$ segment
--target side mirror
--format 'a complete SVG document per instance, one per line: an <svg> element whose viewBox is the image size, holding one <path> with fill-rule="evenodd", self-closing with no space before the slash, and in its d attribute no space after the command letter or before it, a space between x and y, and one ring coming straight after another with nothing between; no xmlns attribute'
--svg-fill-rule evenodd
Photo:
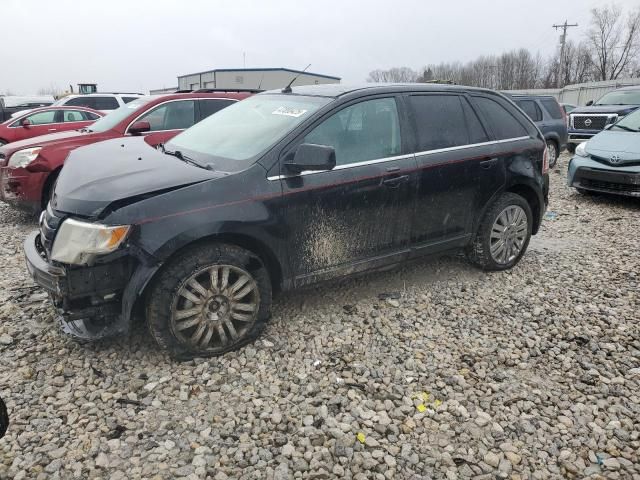
<svg viewBox="0 0 640 480"><path fill-rule="evenodd" d="M29 119L27 118L25 118L20 121L20 125L25 128L29 128L31 125L31 123Z"/></svg>
<svg viewBox="0 0 640 480"><path fill-rule="evenodd" d="M589 100L586 104L586 106L590 106L593 105L594 101L593 100Z"/></svg>
<svg viewBox="0 0 640 480"><path fill-rule="evenodd" d="M299 174L304 171L313 171L332 170L336 165L336 160L335 149L330 146L311 144L302 144L298 146L292 160L285 162L284 167L291 172L295 174Z"/></svg>
<svg viewBox="0 0 640 480"><path fill-rule="evenodd" d="M149 122L147 121L136 121L129 127L128 132L132 135L139 135L143 133L148 132L151 130L151 126Z"/></svg>

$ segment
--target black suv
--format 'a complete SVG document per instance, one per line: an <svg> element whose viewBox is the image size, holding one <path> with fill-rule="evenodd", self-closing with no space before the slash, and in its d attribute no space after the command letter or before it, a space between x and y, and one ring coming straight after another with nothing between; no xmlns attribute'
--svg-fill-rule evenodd
<svg viewBox="0 0 640 480"><path fill-rule="evenodd" d="M126 330L134 313L143 314L157 343L176 357L221 354L255 339L269 317L272 293L399 263L424 255L464 249L473 263L487 270L508 270L519 261L539 227L548 199L548 168L545 143L535 125L504 96L488 90L432 85L345 87L337 84L266 92L234 104L176 136L160 149L152 149L139 137L116 139L73 150L62 170L50 204L40 219L41 229L29 235L24 244L28 268L35 281L51 293L67 331L84 338L96 338Z"/></svg>
<svg viewBox="0 0 640 480"><path fill-rule="evenodd" d="M567 145L568 134L567 129L567 118L564 110L553 96L515 95L511 95L512 100L533 120L543 134L549 150L549 164L550 168L554 167L557 161L559 154Z"/></svg>

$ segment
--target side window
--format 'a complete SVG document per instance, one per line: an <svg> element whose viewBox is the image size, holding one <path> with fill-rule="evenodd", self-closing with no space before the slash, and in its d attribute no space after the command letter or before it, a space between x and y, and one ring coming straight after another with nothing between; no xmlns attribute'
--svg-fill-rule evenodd
<svg viewBox="0 0 640 480"><path fill-rule="evenodd" d="M120 107L118 102L115 97L93 97L95 104L94 108L98 110L114 110Z"/></svg>
<svg viewBox="0 0 640 480"><path fill-rule="evenodd" d="M89 115L96 116L83 111L65 110L63 112L63 122L74 122L85 121L89 119Z"/></svg>
<svg viewBox="0 0 640 480"><path fill-rule="evenodd" d="M71 99L64 103L65 105L72 106L82 106L92 108L94 103L92 97L85 97L79 96L81 97L76 97Z"/></svg>
<svg viewBox="0 0 640 480"><path fill-rule="evenodd" d="M125 96L121 97L123 102L126 104L137 99L139 97L123 97Z"/></svg>
<svg viewBox="0 0 640 480"><path fill-rule="evenodd" d="M200 112L200 120L201 120L232 104L237 102L230 100L226 100L213 99L209 100L199 100Z"/></svg>
<svg viewBox="0 0 640 480"><path fill-rule="evenodd" d="M474 97L474 102L485 118L490 125L495 135L497 140L505 139L509 139L521 137L529 135L525 127L519 122L517 118L504 107L496 101L486 97Z"/></svg>
<svg viewBox="0 0 640 480"><path fill-rule="evenodd" d="M25 118L30 121L31 125L38 125L54 123L55 121L55 111L44 111L46 112L41 112L30 115Z"/></svg>
<svg viewBox="0 0 640 480"><path fill-rule="evenodd" d="M304 143L308 143L333 146L336 153L336 165L342 165L394 156L401 154L401 146L400 127L396 103L393 98L382 98L361 102L347 107L331 116L316 127L304 138Z"/></svg>
<svg viewBox="0 0 640 480"><path fill-rule="evenodd" d="M515 103L529 116L529 118L535 122L538 122L542 120L542 114L538 106L535 101L531 100L520 100Z"/></svg>
<svg viewBox="0 0 640 480"><path fill-rule="evenodd" d="M415 116L418 138L418 151L424 151L466 145L470 143L469 133L467 128L461 100L458 95L412 95L409 100Z"/></svg>
<svg viewBox="0 0 640 480"><path fill-rule="evenodd" d="M83 112L85 115L87 120L96 120L102 117L94 113L90 112Z"/></svg>
<svg viewBox="0 0 640 480"><path fill-rule="evenodd" d="M152 110L138 120L141 121L148 121L151 126L151 131L155 131L179 129L185 129L191 126L195 123L195 103L192 99L187 101L177 101L164 104Z"/></svg>
<svg viewBox="0 0 640 480"><path fill-rule="evenodd" d="M542 104L547 111L553 119L563 119L563 114L560 106L556 100L552 98L546 98L540 100Z"/></svg>
<svg viewBox="0 0 640 480"><path fill-rule="evenodd" d="M463 102L463 108L467 122L470 144L482 143L490 140L476 113L474 112L466 98L460 100Z"/></svg>

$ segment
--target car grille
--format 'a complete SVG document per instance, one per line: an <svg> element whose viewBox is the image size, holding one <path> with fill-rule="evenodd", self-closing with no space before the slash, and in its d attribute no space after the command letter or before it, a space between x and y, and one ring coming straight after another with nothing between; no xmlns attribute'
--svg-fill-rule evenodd
<svg viewBox="0 0 640 480"><path fill-rule="evenodd" d="M46 209L42 214L40 218L40 226L41 242L48 256L50 254L55 236L64 218L60 213L54 212L49 203Z"/></svg>
<svg viewBox="0 0 640 480"><path fill-rule="evenodd" d="M610 117L605 115L572 115L573 128L577 130L603 130L608 121Z"/></svg>
<svg viewBox="0 0 640 480"><path fill-rule="evenodd" d="M640 194L640 185L625 184L589 179L582 179L581 183L583 184L585 188L589 188L616 193Z"/></svg>

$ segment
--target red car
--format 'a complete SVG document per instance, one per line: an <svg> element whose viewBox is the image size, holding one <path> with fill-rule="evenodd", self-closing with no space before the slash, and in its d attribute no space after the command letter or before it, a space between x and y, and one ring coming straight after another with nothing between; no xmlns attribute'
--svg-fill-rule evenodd
<svg viewBox="0 0 640 480"><path fill-rule="evenodd" d="M55 181L69 152L73 149L106 140L133 135L144 135L146 142L153 146L164 143L185 129L228 105L252 95L248 92L221 92L205 93L193 92L141 97L108 114L88 127L81 130L54 133L8 144L0 148L0 199L15 206L37 212L43 209L48 201Z"/></svg>
<svg viewBox="0 0 640 480"><path fill-rule="evenodd" d="M85 107L60 107L37 108L25 111L0 124L0 146L8 143L56 132L80 129L86 127L102 117L104 113Z"/></svg>

